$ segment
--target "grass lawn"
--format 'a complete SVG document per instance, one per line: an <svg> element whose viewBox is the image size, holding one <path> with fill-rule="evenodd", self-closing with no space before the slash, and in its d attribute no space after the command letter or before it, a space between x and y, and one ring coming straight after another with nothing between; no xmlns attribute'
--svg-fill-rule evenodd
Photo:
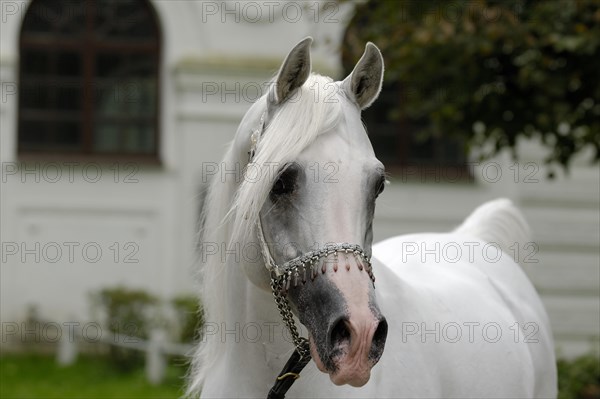
<svg viewBox="0 0 600 399"><path fill-rule="evenodd" d="M28 355L4 355L0 357L0 399L30 399L39 398L48 399L52 398L59 399L77 398L81 399L128 398L178 398L182 395L183 377L186 370L186 365L169 365L166 378L161 385L154 386L146 381L143 369L138 369L131 372L125 373L117 369L104 357L80 356L74 365L66 367L61 367L57 365L53 356L26 354Z"/></svg>
<svg viewBox="0 0 600 399"><path fill-rule="evenodd" d="M114 367L105 356L80 356L76 364L68 367L61 367L57 365L53 356L34 354L0 355L0 399L94 399L115 398L130 399L134 398L147 399L178 398L182 395L183 377L187 368L183 363L170 364L164 382L158 386L152 386L146 381L143 368L126 373ZM600 360L595 353L567 362L562 359L558 363L560 393L557 398L564 399L600 398Z"/></svg>

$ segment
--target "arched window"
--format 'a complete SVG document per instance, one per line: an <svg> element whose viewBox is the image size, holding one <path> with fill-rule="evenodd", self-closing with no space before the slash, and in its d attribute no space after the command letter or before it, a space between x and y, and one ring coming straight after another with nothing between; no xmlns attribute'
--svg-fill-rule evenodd
<svg viewBox="0 0 600 399"><path fill-rule="evenodd" d="M20 43L18 128L18 150L21 155L42 154L72 154L82 156L121 157L156 160L158 152L160 30L157 17L151 4L146 0L32 0L22 24Z"/></svg>

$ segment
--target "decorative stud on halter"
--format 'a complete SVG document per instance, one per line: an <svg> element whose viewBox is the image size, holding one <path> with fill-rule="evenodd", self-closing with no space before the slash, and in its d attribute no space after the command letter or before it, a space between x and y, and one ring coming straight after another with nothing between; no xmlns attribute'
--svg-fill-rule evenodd
<svg viewBox="0 0 600 399"><path fill-rule="evenodd" d="M280 266L274 264L270 272L275 274L276 278L282 280L283 294L288 291L292 283L294 287L298 285L300 275L302 283L306 283L307 279L307 272L310 267L310 276L312 281L318 275L317 271L319 262L330 255L334 255L333 270L337 272L339 263L338 258L338 253L344 253L346 256L346 270L350 271L350 264L347 257L348 254L352 254L356 260L359 271L365 269L370 279L375 283L375 278L372 272L372 265L370 259L359 245L346 243L329 244L320 250L311 251L289 261ZM323 275L327 269L327 262L323 262L321 269Z"/></svg>

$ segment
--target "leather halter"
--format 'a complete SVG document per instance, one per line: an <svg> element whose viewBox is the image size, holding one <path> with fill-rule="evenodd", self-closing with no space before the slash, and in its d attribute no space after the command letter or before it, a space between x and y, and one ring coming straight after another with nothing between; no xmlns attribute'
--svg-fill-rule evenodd
<svg viewBox="0 0 600 399"><path fill-rule="evenodd" d="M365 270L374 284L375 278L372 272L372 265L369 257L358 244L338 243L330 244L321 249L314 250L287 261L282 265L277 265L272 256L264 235L261 219L259 212L256 224L257 235L265 266L271 275L270 284L275 301L283 321L291 335L295 349L290 358L277 378L266 399L283 399L285 394L295 381L300 377L300 373L311 358L308 339L300 336L286 295L292 283L296 287L299 281L305 284L309 272L312 281L318 275L319 269L323 275L326 271L326 262L320 265L322 259L334 254L334 271L337 271L337 263L338 253L351 254L356 258L359 270ZM259 126L253 130L250 138L251 144L248 163L252 163L256 150L257 144L263 133L265 122L266 111L261 115Z"/></svg>

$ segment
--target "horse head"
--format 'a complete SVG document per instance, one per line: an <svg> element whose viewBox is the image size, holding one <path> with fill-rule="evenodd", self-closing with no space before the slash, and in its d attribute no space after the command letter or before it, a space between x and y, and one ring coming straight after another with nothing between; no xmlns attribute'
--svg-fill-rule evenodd
<svg viewBox="0 0 600 399"><path fill-rule="evenodd" d="M294 47L284 61L267 94L256 103L245 117L238 132L243 138L237 144L240 157L251 157L245 173L260 174L261 179L246 179L240 186L236 197L238 224L250 235L260 234L266 261L248 262L244 270L252 282L264 289L270 289L270 280L276 278L274 269L295 261L297 267L278 269L281 284L276 288L289 301L291 309L309 332L310 352L319 369L328 374L335 384L365 385L369 379L371 368L377 363L383 353L387 332L387 323L377 304L373 274L370 268L373 218L376 198L384 188L385 176L382 163L376 158L361 119L360 113L376 99L381 89L383 74L383 58L375 45L368 43L363 55L349 76L339 82L311 73L310 46L313 39L307 38ZM238 231L234 236L244 235Z"/></svg>

